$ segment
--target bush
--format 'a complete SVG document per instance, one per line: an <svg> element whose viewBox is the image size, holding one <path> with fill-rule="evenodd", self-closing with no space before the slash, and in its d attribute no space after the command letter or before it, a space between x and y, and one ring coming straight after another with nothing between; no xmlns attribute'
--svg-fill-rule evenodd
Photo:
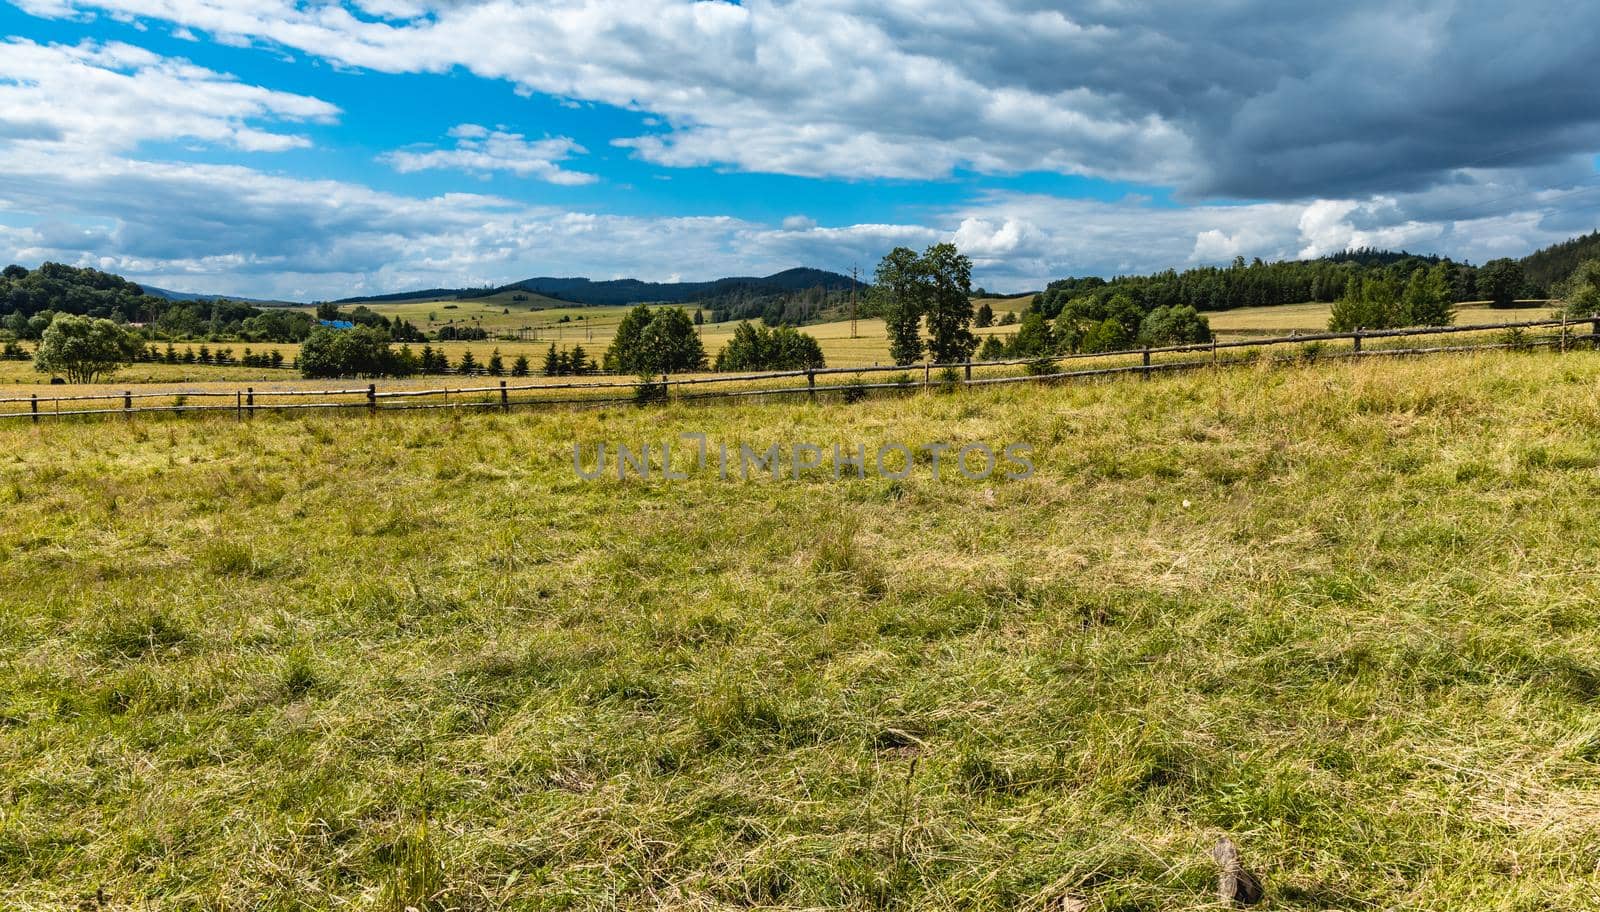
<svg viewBox="0 0 1600 912"><path fill-rule="evenodd" d="M745 321L739 324L732 339L718 354L714 369L721 371L794 370L825 367L825 362L820 346L815 338L786 325L770 328Z"/></svg>
<svg viewBox="0 0 1600 912"><path fill-rule="evenodd" d="M71 383L92 383L97 377L133 362L143 350L143 342L130 330L110 320L67 314L56 316L44 333L33 360L37 371L54 375L64 375Z"/></svg>
<svg viewBox="0 0 1600 912"><path fill-rule="evenodd" d="M640 374L639 380L634 389L634 399L637 404L644 405L665 402L668 397L668 386L654 375L648 373Z"/></svg>
<svg viewBox="0 0 1600 912"><path fill-rule="evenodd" d="M703 345L691 319L685 311L677 307L665 307L652 312L648 306L640 304L625 315L605 356L606 367L614 371L652 374L704 370L707 361Z"/></svg>
<svg viewBox="0 0 1600 912"><path fill-rule="evenodd" d="M362 377L366 378L407 376L415 372L420 365L407 349L402 355L393 351L386 333L373 327L359 326L346 331L320 327L313 331L302 347L299 362L302 375L310 380L343 377Z"/></svg>

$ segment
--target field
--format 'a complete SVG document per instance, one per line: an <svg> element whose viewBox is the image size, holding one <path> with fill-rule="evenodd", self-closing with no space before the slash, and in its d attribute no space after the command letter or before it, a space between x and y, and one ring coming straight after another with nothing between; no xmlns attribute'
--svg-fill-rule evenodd
<svg viewBox="0 0 1600 912"><path fill-rule="evenodd" d="M1593 909L1600 900L1600 575L1600 354L1502 354L1206 372L1135 382L975 390L838 404L753 404L510 414L99 421L0 426L0 908L35 909L1165 909L1213 905L1215 869L1205 851L1226 832L1267 884L1269 909ZM694 431L724 443L1031 443L1034 478L972 481L919 460L908 479L723 480L677 456L687 481L579 480L572 445L655 443Z"/></svg>
<svg viewBox="0 0 1600 912"><path fill-rule="evenodd" d="M551 343L564 351L580 345L597 361L609 345L626 307L571 307L533 311L513 309L510 317L502 315L499 304L462 301L371 305L378 313L409 320L424 329L436 329L445 319L470 320L495 332L515 332L523 326L534 326L525 341L436 342L431 345L447 354L454 364L469 350L480 363L498 348L508 369L517 356L526 356L537 371ZM234 389L247 384L262 388L325 388L324 381L302 382L294 371L198 365L137 364L125 369L95 390L119 391L131 385L166 384L175 389ZM1331 306L1323 302L1209 312L1207 316L1217 336L1224 340L1325 331ZM849 320L805 326L802 331L817 337L829 366L862 366L891 363L883 321L861 318L853 336ZM1470 325L1546 318L1552 313L1548 305L1496 310L1480 302L1459 307L1456 323ZM48 380L25 363L0 361L0 396L36 393ZM710 359L732 338L737 322L705 324L700 333ZM238 357L247 346L258 352L280 351L289 363L299 354L296 344L215 343L210 348L227 347ZM997 314L1025 309L1032 298L987 299ZM384 386L439 386L447 381L433 376ZM979 337L1014 334L1016 326L998 326L974 331ZM571 323L556 322L563 314L574 317ZM437 324L427 321L429 312L441 317ZM459 311L443 310L450 303L459 304ZM179 351L198 344L178 344Z"/></svg>
<svg viewBox="0 0 1600 912"><path fill-rule="evenodd" d="M1222 338L1286 334L1294 332L1313 333L1326 331L1332 307L1329 303L1310 302L1298 304L1245 308L1206 313L1215 334ZM1486 302L1470 302L1457 305L1455 325L1477 325L1545 319L1553 312L1549 302L1519 302L1528 306L1499 309L1493 308Z"/></svg>

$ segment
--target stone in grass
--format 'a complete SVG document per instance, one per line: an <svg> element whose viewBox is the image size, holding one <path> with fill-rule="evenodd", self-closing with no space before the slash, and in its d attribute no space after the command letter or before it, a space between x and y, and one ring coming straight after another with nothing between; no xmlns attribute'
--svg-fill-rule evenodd
<svg viewBox="0 0 1600 912"><path fill-rule="evenodd" d="M1210 852L1221 868L1218 884L1219 897L1224 904L1240 906L1252 905L1261 901L1264 895L1262 884L1258 878L1243 867L1237 846L1225 836Z"/></svg>

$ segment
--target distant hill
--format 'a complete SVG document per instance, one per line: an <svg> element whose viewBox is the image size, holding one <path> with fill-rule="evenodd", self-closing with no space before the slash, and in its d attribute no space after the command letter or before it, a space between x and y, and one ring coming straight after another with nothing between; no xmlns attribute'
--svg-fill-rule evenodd
<svg viewBox="0 0 1600 912"><path fill-rule="evenodd" d="M851 285L850 277L827 271L808 268L795 268L764 277L729 277L707 282L658 283L627 279L595 282L586 278L533 278L507 286L575 303L609 305L649 302L684 303L711 298L739 289L766 292L792 292L821 287L824 291L847 290Z"/></svg>
<svg viewBox="0 0 1600 912"><path fill-rule="evenodd" d="M145 294L167 300L182 302L219 299L268 306L297 306L298 302L253 298L221 294L208 294L174 291L146 284L140 284Z"/></svg>
<svg viewBox="0 0 1600 912"><path fill-rule="evenodd" d="M334 304L369 303L396 303L405 301L479 298L520 291L578 305L623 305L639 303L689 303L724 296L736 291L758 294L774 294L820 288L826 291L848 290L852 283L850 277L828 271L808 268L794 268L764 277L730 277L704 282L660 283L629 279L595 281L584 277L536 277L496 287L466 288L439 288L391 294L340 299Z"/></svg>
<svg viewBox="0 0 1600 912"><path fill-rule="evenodd" d="M1582 261L1600 258L1600 229L1592 233L1567 240L1539 250L1522 259L1521 263L1528 286L1542 297L1554 292L1557 286L1569 276Z"/></svg>

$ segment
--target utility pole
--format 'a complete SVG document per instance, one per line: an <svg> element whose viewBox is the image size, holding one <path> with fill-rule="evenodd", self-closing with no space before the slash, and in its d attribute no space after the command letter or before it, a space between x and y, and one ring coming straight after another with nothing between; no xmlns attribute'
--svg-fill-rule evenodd
<svg viewBox="0 0 1600 912"><path fill-rule="evenodd" d="M852 281L850 311L851 329L851 338L854 339L858 337L856 288L858 277L858 267L853 264L851 276Z"/></svg>

